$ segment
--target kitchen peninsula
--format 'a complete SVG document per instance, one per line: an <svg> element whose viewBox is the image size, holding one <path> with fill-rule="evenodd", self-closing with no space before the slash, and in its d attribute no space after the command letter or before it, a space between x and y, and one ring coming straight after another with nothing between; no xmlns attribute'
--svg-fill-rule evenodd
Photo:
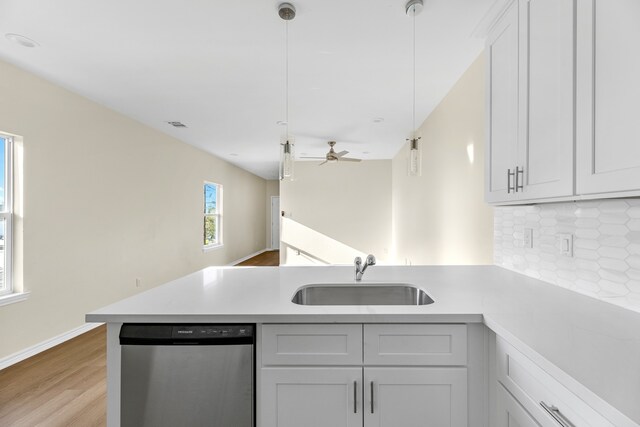
<svg viewBox="0 0 640 427"><path fill-rule="evenodd" d="M516 384L518 379L500 370L501 351L512 362L512 369L523 367L525 373L539 379L549 375L548 386L557 398L568 405L565 411L586 418L584 424L574 418L574 425L637 426L640 421L640 362L640 314L494 266L445 266L411 267L375 266L368 271L361 284L388 282L411 284L424 290L436 302L420 306L305 306L292 303L291 298L299 287L316 283L345 283L353 280L353 267L322 267L225 268L210 267L87 314L87 321L108 323L108 426L120 425L120 329L123 323L163 323L168 324L233 323L256 324L256 409L258 426L281 425L271 420L274 402L261 394L273 380L272 371L284 372L282 365L295 366L297 360L282 358L268 341L286 335L292 326L299 328L294 335L315 335L314 327L329 327L324 331L356 325L356 341L364 339L364 360L333 362L301 361L300 365L353 365L366 372L367 366L406 365L402 362L387 363L377 354L366 360L371 346L367 339L372 337L382 343L382 336L406 336L426 337L431 329L413 330L417 327L464 326L464 330L435 331L434 335L449 336L451 361L415 362L408 355L395 355L412 366L444 366L467 370L466 394L459 404L464 403L463 414L468 414L463 421L449 420L450 425L499 426L503 388L520 397L508 387L511 382L534 397L539 390ZM365 389L364 396L355 395L353 405L361 426L362 412L367 416L375 409L363 411L356 403L373 401ZM459 337L466 340L457 359ZM437 342L427 340L425 345L431 349ZM411 345L399 338L394 343Z"/></svg>

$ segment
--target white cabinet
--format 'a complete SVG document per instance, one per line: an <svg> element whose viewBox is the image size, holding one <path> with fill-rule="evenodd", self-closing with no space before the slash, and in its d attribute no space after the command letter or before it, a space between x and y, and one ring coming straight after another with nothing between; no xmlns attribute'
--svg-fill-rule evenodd
<svg viewBox="0 0 640 427"><path fill-rule="evenodd" d="M516 178L519 185L522 178L522 190L518 189L518 198L524 200L570 196L574 194L574 47L575 40L574 0L520 0L520 66L521 70L519 134L519 164L523 170Z"/></svg>
<svg viewBox="0 0 640 427"><path fill-rule="evenodd" d="M374 324L288 325L262 325L261 361L259 399L259 427L335 427L421 427L425 425L443 427L466 427L468 423L467 394L467 325L392 324Z"/></svg>
<svg viewBox="0 0 640 427"><path fill-rule="evenodd" d="M486 189L485 196L487 202L499 202L515 197L515 169L518 157L518 127L519 55L519 25L518 4L516 0L495 26L487 41L486 51L487 59L487 116L488 126L487 131L485 185Z"/></svg>
<svg viewBox="0 0 640 427"><path fill-rule="evenodd" d="M289 367L285 368L262 368L261 407L260 426L265 427L299 427L303 426L314 427L358 427L363 425L362 406L362 368L341 368L337 367L325 368L300 368Z"/></svg>
<svg viewBox="0 0 640 427"><path fill-rule="evenodd" d="M574 194L574 74L575 13L573 0L515 0L491 31L487 41L488 69L488 139L486 159L486 201L492 203L504 203L570 196Z"/></svg>
<svg viewBox="0 0 640 427"><path fill-rule="evenodd" d="M499 391L503 386L524 409L542 426L552 427L566 425L578 427L612 427L619 424L614 424L567 388L560 382L499 336L496 341L498 403L500 400ZM497 414L501 415L500 406Z"/></svg>
<svg viewBox="0 0 640 427"><path fill-rule="evenodd" d="M364 365L425 366L463 366L467 364L467 326L463 324L366 324L364 328Z"/></svg>
<svg viewBox="0 0 640 427"><path fill-rule="evenodd" d="M640 68L640 51L636 48L640 42L640 3L636 0L580 0L578 4L577 16L578 28L577 59L578 63L577 84L577 194L609 193L640 190L640 139L637 122L640 115L640 86L637 81Z"/></svg>
<svg viewBox="0 0 640 427"><path fill-rule="evenodd" d="M467 377L465 368L373 368L365 367L364 372L365 396L364 423L366 427L420 427L424 426L467 427Z"/></svg>
<svg viewBox="0 0 640 427"><path fill-rule="evenodd" d="M497 425L494 427L540 427L540 425L522 407L505 389L500 383L497 386L496 402L497 408Z"/></svg>

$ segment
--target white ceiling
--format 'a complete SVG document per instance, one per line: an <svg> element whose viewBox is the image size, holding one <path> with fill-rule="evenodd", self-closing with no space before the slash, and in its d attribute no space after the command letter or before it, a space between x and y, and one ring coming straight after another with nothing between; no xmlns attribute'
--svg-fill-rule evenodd
<svg viewBox="0 0 640 427"><path fill-rule="evenodd" d="M285 131L275 123L284 119L284 59L285 23L277 16L278 1L252 0L69 0L49 1L27 0L0 0L0 58L19 66L181 140L208 151L262 177L276 180L280 138ZM297 155L322 156L327 150L326 140L338 140L337 151L350 150L350 156L368 159L390 159L397 153L412 129L412 21L404 12L405 0L293 0L298 15L289 24L290 50L290 133L295 136ZM416 17L417 45L417 119L423 121L482 50L484 41L470 36L495 0L426 0L423 12ZM36 40L41 46L29 50L5 39L4 33L17 33ZM187 129L172 128L166 121L182 121ZM372 122L377 117L385 118L381 124Z"/></svg>

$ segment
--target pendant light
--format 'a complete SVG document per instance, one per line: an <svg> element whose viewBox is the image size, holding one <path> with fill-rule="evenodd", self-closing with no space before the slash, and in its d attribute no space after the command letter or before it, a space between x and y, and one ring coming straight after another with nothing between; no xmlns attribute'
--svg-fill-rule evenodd
<svg viewBox="0 0 640 427"><path fill-rule="evenodd" d="M296 11L293 5L289 3L281 3L278 8L278 14L281 19L285 21L285 120L283 124L285 129L285 133L281 140L280 147L280 163L279 172L280 180L293 180L294 176L295 146L294 139L289 133L289 47L288 26L289 22L295 18Z"/></svg>
<svg viewBox="0 0 640 427"><path fill-rule="evenodd" d="M410 145L408 167L408 174L411 176L421 176L421 153L419 140L422 138L419 135L418 129L416 129L416 43L416 34L415 17L422 11L423 5L423 0L410 0L406 3L405 10L406 14L412 18L413 34L413 88L412 132L411 137L406 140L410 142Z"/></svg>

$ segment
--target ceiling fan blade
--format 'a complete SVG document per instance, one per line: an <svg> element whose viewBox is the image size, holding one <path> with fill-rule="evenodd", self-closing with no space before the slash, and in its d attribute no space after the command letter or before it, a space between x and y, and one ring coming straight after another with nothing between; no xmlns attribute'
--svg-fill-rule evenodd
<svg viewBox="0 0 640 427"><path fill-rule="evenodd" d="M335 156L340 157L341 157L349 153L348 151L344 150L338 153L335 153Z"/></svg>
<svg viewBox="0 0 640 427"><path fill-rule="evenodd" d="M326 163L328 163L328 161L326 160L322 162L317 166L321 166L325 164Z"/></svg>
<svg viewBox="0 0 640 427"><path fill-rule="evenodd" d="M326 159L326 157L322 156L324 157L316 157L306 156L302 156L298 158L305 159Z"/></svg>
<svg viewBox="0 0 640 427"><path fill-rule="evenodd" d="M360 162L361 160L362 159L350 158L342 157L338 160L341 161L356 162Z"/></svg>

